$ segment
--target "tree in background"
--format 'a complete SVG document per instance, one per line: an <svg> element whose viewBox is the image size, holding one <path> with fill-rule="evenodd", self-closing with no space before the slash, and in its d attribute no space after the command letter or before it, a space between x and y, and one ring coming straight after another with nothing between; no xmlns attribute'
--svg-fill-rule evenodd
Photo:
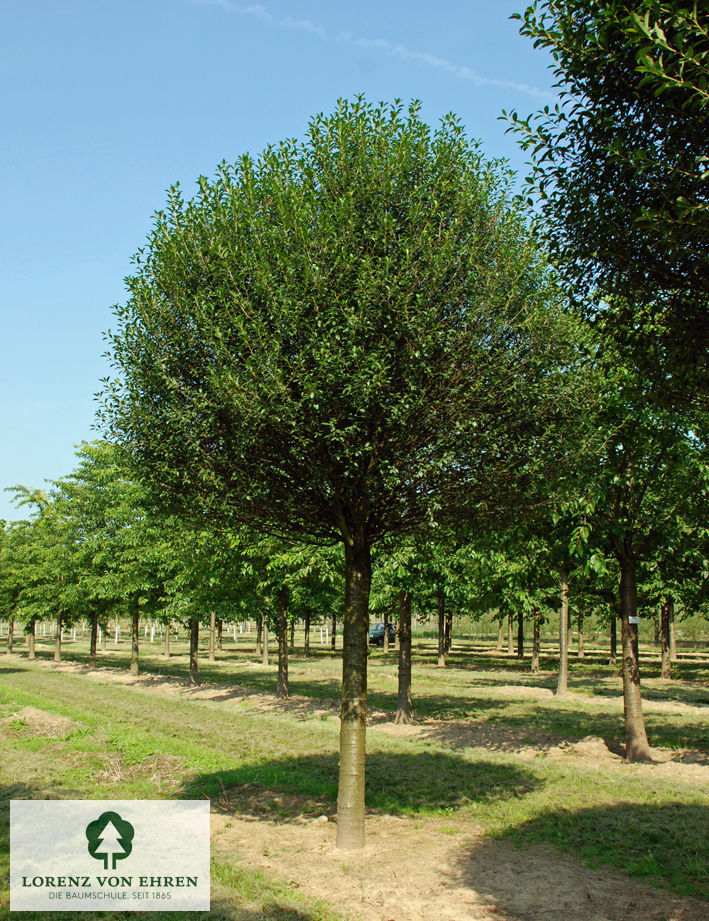
<svg viewBox="0 0 709 921"><path fill-rule="evenodd" d="M573 292L589 299L592 313L600 299L611 299L616 335L631 343L636 357L655 384L651 397L678 400L707 399L709 376L709 157L706 138L709 134L709 22L704 5L696 0L543 0L530 5L521 17L521 32L551 53L561 104L523 122L514 112L510 122L533 157L530 183L539 201L544 234Z"/></svg>
<svg viewBox="0 0 709 921"><path fill-rule="evenodd" d="M405 531L434 516L456 516L485 502L491 507L520 500L531 465L557 462L561 452L559 426L572 394L573 336L544 263L528 231L521 207L509 194L510 177L496 164L486 162L454 117L447 117L435 133L419 119L418 106L371 106L359 98L311 121L305 142L285 141L255 160L245 155L234 167L222 163L213 182L200 177L198 195L188 203L174 187L128 282L129 300L117 310L119 329L111 338L113 359L122 376L109 385L104 401L106 429L123 442L163 503L180 506L196 517L232 518L282 538L341 544L346 559L338 829L340 847L363 845L367 635L372 545L387 534Z"/></svg>

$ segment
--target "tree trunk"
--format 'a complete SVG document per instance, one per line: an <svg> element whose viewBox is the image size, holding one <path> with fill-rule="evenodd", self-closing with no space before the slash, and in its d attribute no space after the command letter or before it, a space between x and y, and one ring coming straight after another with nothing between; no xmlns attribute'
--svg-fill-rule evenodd
<svg viewBox="0 0 709 921"><path fill-rule="evenodd" d="M438 667L445 667L446 663L445 656L445 596L443 590L439 588L436 593L437 605L437 627L438 649Z"/></svg>
<svg viewBox="0 0 709 921"><path fill-rule="evenodd" d="M609 665L615 666L617 663L617 617L613 611L611 618L610 625L610 654Z"/></svg>
<svg viewBox="0 0 709 921"><path fill-rule="evenodd" d="M220 652L223 648L223 619L219 618L217 621L217 647Z"/></svg>
<svg viewBox="0 0 709 921"><path fill-rule="evenodd" d="M257 618L256 645L256 656L262 655L263 647L263 618L260 614Z"/></svg>
<svg viewBox="0 0 709 921"><path fill-rule="evenodd" d="M332 615L330 643L332 651L336 651L336 641L337 619L337 614L335 609Z"/></svg>
<svg viewBox="0 0 709 921"><path fill-rule="evenodd" d="M208 654L208 659L211 663L215 661L216 630L216 615L213 609L210 613L209 641Z"/></svg>
<svg viewBox="0 0 709 921"><path fill-rule="evenodd" d="M290 622L290 630L289 651L294 653L295 649L295 618L293 617Z"/></svg>
<svg viewBox="0 0 709 921"><path fill-rule="evenodd" d="M507 619L507 654L512 657L514 650L514 625L513 614L509 612Z"/></svg>
<svg viewBox="0 0 709 921"><path fill-rule="evenodd" d="M395 723L409 724L413 722L413 712L411 690L411 596L409 591L399 592L399 631L400 639L398 661L398 697Z"/></svg>
<svg viewBox="0 0 709 921"><path fill-rule="evenodd" d="M578 638L577 655L579 659L585 658L584 641L584 614L579 610L577 617L577 634Z"/></svg>
<svg viewBox="0 0 709 921"><path fill-rule="evenodd" d="M496 651L502 653L504 646L504 633L503 622L501 618L498 625L498 636L497 640Z"/></svg>
<svg viewBox="0 0 709 921"><path fill-rule="evenodd" d="M661 675L663 679L671 679L672 675L670 653L670 621L672 601L667 600L662 603L660 611L661 625L662 658Z"/></svg>
<svg viewBox="0 0 709 921"><path fill-rule="evenodd" d="M307 657L310 653L310 609L306 607L304 617L304 655Z"/></svg>
<svg viewBox="0 0 709 921"><path fill-rule="evenodd" d="M383 652L388 654L389 650L389 636L388 632L389 620L389 610L387 606L385 606L384 613L384 624L383 647Z"/></svg>
<svg viewBox="0 0 709 921"><path fill-rule="evenodd" d="M532 674L538 674L540 670L540 614L536 611L533 616L533 640L531 666L531 670Z"/></svg>
<svg viewBox="0 0 709 921"><path fill-rule="evenodd" d="M631 762L636 761L653 761L647 737L642 708L639 668L638 647L636 566L635 558L629 553L618 554L621 569L620 590L621 616L621 637L623 660L622 668L626 738L626 760Z"/></svg>
<svg viewBox="0 0 709 921"><path fill-rule="evenodd" d="M169 620L165 623L164 646L164 651L163 655L165 659L170 659L170 634L171 624Z"/></svg>
<svg viewBox="0 0 709 921"><path fill-rule="evenodd" d="M288 595L287 588L281 587L278 594L278 661L277 694L278 699L288 699L288 618L287 605Z"/></svg>
<svg viewBox="0 0 709 921"><path fill-rule="evenodd" d="M199 685L199 665L198 656L199 634L199 621L196 616L192 616L189 621L189 641L190 645L189 660L189 680L191 685Z"/></svg>
<svg viewBox="0 0 709 921"><path fill-rule="evenodd" d="M267 667L269 665L268 626L264 617L262 620L262 665Z"/></svg>
<svg viewBox="0 0 709 921"><path fill-rule="evenodd" d="M524 655L524 620L522 610L517 615L517 657L522 659Z"/></svg>
<svg viewBox="0 0 709 921"><path fill-rule="evenodd" d="M8 654L13 653L14 628L15 624L14 617L9 620L8 627L8 633L7 650Z"/></svg>
<svg viewBox="0 0 709 921"><path fill-rule="evenodd" d="M90 667L95 670L96 664L97 640L98 626L98 612L94 610L91 616L90 650Z"/></svg>
<svg viewBox="0 0 709 921"><path fill-rule="evenodd" d="M28 656L29 660L35 660L35 646L36 626L36 622L33 617L28 624L28 639L29 643L28 650Z"/></svg>
<svg viewBox="0 0 709 921"><path fill-rule="evenodd" d="M677 662L677 653L676 640L674 616L674 603L672 603L669 614L669 628L670 632L669 657L671 662Z"/></svg>
<svg viewBox="0 0 709 921"><path fill-rule="evenodd" d="M655 613L652 618L653 622L653 641L655 646L660 646L660 639L661 627L660 625L661 613L659 617L657 613ZM662 603L660 607L662 608Z"/></svg>
<svg viewBox="0 0 709 921"><path fill-rule="evenodd" d="M139 673L139 607L136 601L133 607L131 633L131 652L130 673L136 677Z"/></svg>
<svg viewBox="0 0 709 921"><path fill-rule="evenodd" d="M569 589L567 572L563 569L559 569L560 583L560 606L559 629L559 667L557 689L556 694L564 697L568 692L568 621L569 603L568 599Z"/></svg>
<svg viewBox="0 0 709 921"><path fill-rule="evenodd" d="M452 643L452 608L447 604L445 614L445 653L446 655L450 654Z"/></svg>
<svg viewBox="0 0 709 921"><path fill-rule="evenodd" d="M56 634L55 641L54 662L61 662L61 639L63 622L63 618L60 613L57 617Z"/></svg>
<svg viewBox="0 0 709 921"><path fill-rule="evenodd" d="M354 539L345 540L345 601L343 631L343 666L337 818L337 847L349 849L361 848L364 844L366 723L367 695L368 610L371 581L371 559L369 543L363 534L356 534Z"/></svg>

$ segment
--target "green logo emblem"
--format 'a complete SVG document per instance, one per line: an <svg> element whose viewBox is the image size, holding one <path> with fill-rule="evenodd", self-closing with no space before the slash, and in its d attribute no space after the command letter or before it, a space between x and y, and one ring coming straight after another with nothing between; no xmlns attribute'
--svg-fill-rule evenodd
<svg viewBox="0 0 709 921"><path fill-rule="evenodd" d="M125 859L132 851L132 842L134 835L134 828L130 823L124 820L116 812L108 811L87 826L85 831L88 842L88 850L91 856L98 860L103 860L105 869L115 869L117 860Z"/></svg>

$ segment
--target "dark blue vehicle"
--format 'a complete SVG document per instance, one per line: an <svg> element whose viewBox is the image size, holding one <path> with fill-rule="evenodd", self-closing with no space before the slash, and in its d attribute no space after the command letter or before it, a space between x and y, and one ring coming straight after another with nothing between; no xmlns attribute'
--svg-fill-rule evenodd
<svg viewBox="0 0 709 921"><path fill-rule="evenodd" d="M369 629L369 645L384 646L384 635L385 625L381 621L380 623L376 623ZM388 627L389 642L394 643L396 635L394 625L389 622Z"/></svg>

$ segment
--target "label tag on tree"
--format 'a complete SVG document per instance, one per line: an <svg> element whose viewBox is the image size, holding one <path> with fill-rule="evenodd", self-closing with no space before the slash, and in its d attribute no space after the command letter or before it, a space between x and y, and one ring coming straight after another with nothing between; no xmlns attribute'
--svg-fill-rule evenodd
<svg viewBox="0 0 709 921"><path fill-rule="evenodd" d="M208 801L127 801L11 800L10 831L10 911L208 911L210 907L210 818Z"/></svg>
<svg viewBox="0 0 709 921"><path fill-rule="evenodd" d="M640 621L640 617L638 616L629 616L628 619L628 623L632 625L639 625Z"/></svg>

